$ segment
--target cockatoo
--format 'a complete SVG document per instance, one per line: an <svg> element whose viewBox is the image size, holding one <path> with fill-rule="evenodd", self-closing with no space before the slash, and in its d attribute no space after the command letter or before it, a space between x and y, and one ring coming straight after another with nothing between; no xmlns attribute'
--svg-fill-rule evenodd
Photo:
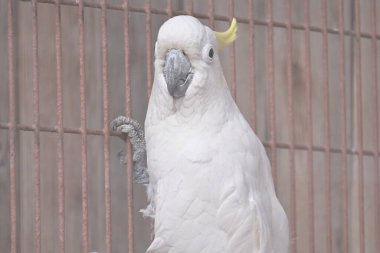
<svg viewBox="0 0 380 253"><path fill-rule="evenodd" d="M155 69L154 80L145 123L145 141L137 123L130 118L119 117L111 124L114 130L128 133L133 141L135 154L133 158L137 166L134 180L147 184L148 198L151 204L143 211L146 215L154 217L154 239L146 252L153 253L283 253L288 251L288 224L287 217L275 193L269 160L262 144L240 112L231 95L223 73L218 53L220 49L233 42L236 37L237 24L234 18L230 28L224 33L215 32L192 16L176 16L166 21L159 30L155 50ZM147 170L141 159L145 159L145 143L146 141Z"/></svg>

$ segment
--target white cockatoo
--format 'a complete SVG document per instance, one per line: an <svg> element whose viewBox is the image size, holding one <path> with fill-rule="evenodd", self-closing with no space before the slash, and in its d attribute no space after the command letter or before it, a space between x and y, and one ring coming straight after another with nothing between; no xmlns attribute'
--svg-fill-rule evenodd
<svg viewBox="0 0 380 253"><path fill-rule="evenodd" d="M231 95L221 68L218 50L234 41L237 27L236 20L232 21L231 27L225 33L217 33L191 16L176 16L166 21L160 28L155 48L155 75L145 123L145 133L147 164L147 173L141 170L137 174L138 181L147 183L150 205L144 211L146 215L154 217L154 239L147 251L152 253L283 253L288 251L288 224L287 217L275 194L269 161L262 144L240 112ZM112 127L116 130L136 134L132 125L125 127L133 121L123 118Z"/></svg>

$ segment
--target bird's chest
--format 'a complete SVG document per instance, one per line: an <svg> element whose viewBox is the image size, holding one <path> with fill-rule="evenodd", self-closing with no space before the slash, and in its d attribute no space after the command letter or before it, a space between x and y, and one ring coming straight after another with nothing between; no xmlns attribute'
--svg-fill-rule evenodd
<svg viewBox="0 0 380 253"><path fill-rule="evenodd" d="M202 131L202 129L193 129L189 127L162 127L158 126L154 129L151 129L148 134L146 139L147 145L147 152L148 168L159 177L178 169L184 170L185 168L196 169L197 165L209 163L214 155L218 152L212 140L214 136L207 131Z"/></svg>

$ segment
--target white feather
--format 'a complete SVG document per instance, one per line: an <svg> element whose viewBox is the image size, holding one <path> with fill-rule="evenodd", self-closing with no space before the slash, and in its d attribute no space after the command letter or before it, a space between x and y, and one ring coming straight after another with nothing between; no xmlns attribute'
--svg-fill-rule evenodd
<svg viewBox="0 0 380 253"><path fill-rule="evenodd" d="M211 253L286 253L288 248L288 227L286 215L275 194L269 162L263 146L241 114L231 96L216 53L212 63L203 62L201 56L202 47L208 43L217 48L215 36L211 29L203 25L193 17L185 16L177 16L167 21L160 29L156 46L155 76L145 124L148 162L150 182L148 195L155 207L155 238L147 252L152 253L206 252ZM173 47L182 49L189 58L195 71L194 78L183 98L173 99L168 93L162 71L162 65L165 58L165 52Z"/></svg>

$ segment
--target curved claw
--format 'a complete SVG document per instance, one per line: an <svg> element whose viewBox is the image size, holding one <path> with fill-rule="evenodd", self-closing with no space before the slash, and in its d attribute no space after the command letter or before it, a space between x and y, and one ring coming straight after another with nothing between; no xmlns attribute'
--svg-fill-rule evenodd
<svg viewBox="0 0 380 253"><path fill-rule="evenodd" d="M133 168L134 174L133 178L135 183L145 184L149 184L149 176L147 170L146 153L146 149L144 133L142 128L140 124L136 121L130 118L123 116L119 116L111 122L110 126L112 130L126 134L130 139L132 145L133 157Z"/></svg>

